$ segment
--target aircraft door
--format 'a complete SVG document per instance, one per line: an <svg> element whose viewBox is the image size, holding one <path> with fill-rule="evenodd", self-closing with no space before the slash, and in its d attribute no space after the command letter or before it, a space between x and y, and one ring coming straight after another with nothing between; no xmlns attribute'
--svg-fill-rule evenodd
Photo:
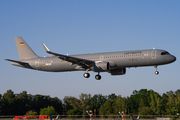
<svg viewBox="0 0 180 120"><path fill-rule="evenodd" d="M35 62L35 67L39 68L39 63L40 59L36 59Z"/></svg>
<svg viewBox="0 0 180 120"><path fill-rule="evenodd" d="M156 50L154 48L151 52L151 59L156 59Z"/></svg>

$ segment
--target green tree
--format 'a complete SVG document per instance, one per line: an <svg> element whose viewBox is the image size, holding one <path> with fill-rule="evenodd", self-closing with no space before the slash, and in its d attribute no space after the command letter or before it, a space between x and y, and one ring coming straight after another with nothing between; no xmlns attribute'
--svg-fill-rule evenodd
<svg viewBox="0 0 180 120"><path fill-rule="evenodd" d="M29 110L28 113L27 111L25 115L38 115L38 113L36 112L31 111L33 110Z"/></svg>
<svg viewBox="0 0 180 120"><path fill-rule="evenodd" d="M83 115L86 115L87 114L86 111L92 110L92 105L91 94L83 94L82 92L80 96L79 96L81 103L81 108L83 112Z"/></svg>
<svg viewBox="0 0 180 120"><path fill-rule="evenodd" d="M44 108L40 110L40 115L56 115L57 113L54 108L53 106L49 106L46 108Z"/></svg>
<svg viewBox="0 0 180 120"><path fill-rule="evenodd" d="M82 115L82 110L78 109L79 108L73 108L75 109L71 109L68 111L68 115Z"/></svg>
<svg viewBox="0 0 180 120"><path fill-rule="evenodd" d="M58 113L59 114L63 114L63 110L62 101L60 100L56 97L54 98L52 98L50 104L50 105L54 107L54 108Z"/></svg>
<svg viewBox="0 0 180 120"><path fill-rule="evenodd" d="M62 112L65 114L67 114L68 110L73 109L73 106L71 104L71 100L70 102L71 97L69 96L65 96L63 100L64 101L63 108L64 111Z"/></svg>
<svg viewBox="0 0 180 120"><path fill-rule="evenodd" d="M180 94L180 89L179 89L175 91L175 95L176 95Z"/></svg>
<svg viewBox="0 0 180 120"><path fill-rule="evenodd" d="M38 114L39 113L41 108L45 108L46 107L51 106L51 100L50 96L47 96L39 95L38 94L34 96L33 102L33 106L34 112L35 110Z"/></svg>
<svg viewBox="0 0 180 120"><path fill-rule="evenodd" d="M111 100L112 101L118 97L114 94L116 93L111 93L113 94L108 95L108 100Z"/></svg>
<svg viewBox="0 0 180 120"><path fill-rule="evenodd" d="M4 93L1 104L1 114L4 115L12 115L16 114L16 110L17 106L15 106L15 102L16 102L15 96L12 90L8 90L6 91L8 92Z"/></svg>
<svg viewBox="0 0 180 120"><path fill-rule="evenodd" d="M162 103L161 98L160 96L157 100L157 109L156 114L160 115L161 113L162 115Z"/></svg>
<svg viewBox="0 0 180 120"><path fill-rule="evenodd" d="M138 94L139 96L139 106L142 107L149 107L149 101L150 103L149 99L150 95L149 96L149 91L146 89L141 89Z"/></svg>
<svg viewBox="0 0 180 120"><path fill-rule="evenodd" d="M0 93L0 116L2 112L2 95Z"/></svg>
<svg viewBox="0 0 180 120"><path fill-rule="evenodd" d="M107 100L104 104L104 105L100 107L99 114L102 115L112 115L113 113L113 101L111 100Z"/></svg>
<svg viewBox="0 0 180 120"><path fill-rule="evenodd" d="M151 115L152 113L152 112L150 108L151 107L140 107L138 110L138 114L145 115Z"/></svg>
<svg viewBox="0 0 180 120"><path fill-rule="evenodd" d="M172 115L176 114L176 106L175 99L175 95L173 91L168 91L170 92L167 92L168 97L168 101L166 107L167 105L166 112L167 110L167 114Z"/></svg>
<svg viewBox="0 0 180 120"><path fill-rule="evenodd" d="M142 89L139 91L135 90L128 100L128 106L129 112L134 114L138 114L138 110L139 108L150 107L150 91L149 91L146 89Z"/></svg>
<svg viewBox="0 0 180 120"><path fill-rule="evenodd" d="M161 114L161 100L160 102L161 96L160 95L152 90L150 90L150 104L149 102L150 106L150 110L151 109L153 114Z"/></svg>
<svg viewBox="0 0 180 120"><path fill-rule="evenodd" d="M32 101L31 96L29 94L28 95L26 91L23 91L22 94L21 92L19 96L16 96L16 106L17 104L20 108L18 112L19 113L21 114L19 115L24 115L26 112L30 110L32 106L31 107Z"/></svg>
<svg viewBox="0 0 180 120"><path fill-rule="evenodd" d="M107 100L107 96L103 96L102 94L96 94L91 98L92 102L92 109L95 110L96 108L96 114L99 115L99 110L102 105L103 107L103 105L106 101Z"/></svg>
<svg viewBox="0 0 180 120"><path fill-rule="evenodd" d="M67 115L68 113L68 111L74 109L76 109L77 111L77 109L82 111L81 106L81 101L78 99L74 97L68 96L67 96L63 99L64 101L64 109ZM72 116L72 111L71 114Z"/></svg>
<svg viewBox="0 0 180 120"><path fill-rule="evenodd" d="M167 112L167 105L168 99L168 95L164 93L162 96L160 102L161 100L162 105L161 110L162 114L165 114L163 115L167 114L166 110Z"/></svg>
<svg viewBox="0 0 180 120"><path fill-rule="evenodd" d="M127 98L123 97L123 98L119 95L115 100L114 98L113 104L113 108L114 114L118 114L118 113L123 111L124 113L127 109Z"/></svg>
<svg viewBox="0 0 180 120"><path fill-rule="evenodd" d="M127 105L128 103L128 108L130 113L137 114L138 114L139 104L140 100L139 99L139 94L137 90L134 90L132 95L129 97L128 101Z"/></svg>
<svg viewBox="0 0 180 120"><path fill-rule="evenodd" d="M177 94L176 97L176 105L177 113L180 113L180 94Z"/></svg>

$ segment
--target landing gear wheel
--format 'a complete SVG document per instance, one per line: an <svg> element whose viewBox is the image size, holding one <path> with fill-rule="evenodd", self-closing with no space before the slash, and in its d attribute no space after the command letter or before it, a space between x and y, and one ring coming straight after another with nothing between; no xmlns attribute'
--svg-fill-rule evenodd
<svg viewBox="0 0 180 120"><path fill-rule="evenodd" d="M157 71L155 71L155 74L158 75L160 73Z"/></svg>
<svg viewBox="0 0 180 120"><path fill-rule="evenodd" d="M86 78L89 78L90 76L90 74L89 73L85 73L82 75Z"/></svg>
<svg viewBox="0 0 180 120"><path fill-rule="evenodd" d="M101 78L101 76L100 75L96 75L95 78L96 80L100 80Z"/></svg>
<svg viewBox="0 0 180 120"><path fill-rule="evenodd" d="M155 70L155 74L158 75L159 73L157 70L157 66L154 66Z"/></svg>

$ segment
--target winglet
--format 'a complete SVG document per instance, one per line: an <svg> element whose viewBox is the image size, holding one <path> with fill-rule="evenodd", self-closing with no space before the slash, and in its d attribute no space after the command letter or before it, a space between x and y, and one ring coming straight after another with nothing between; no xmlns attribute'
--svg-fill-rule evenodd
<svg viewBox="0 0 180 120"><path fill-rule="evenodd" d="M46 52L50 52L50 51L44 43L42 43L43 46Z"/></svg>

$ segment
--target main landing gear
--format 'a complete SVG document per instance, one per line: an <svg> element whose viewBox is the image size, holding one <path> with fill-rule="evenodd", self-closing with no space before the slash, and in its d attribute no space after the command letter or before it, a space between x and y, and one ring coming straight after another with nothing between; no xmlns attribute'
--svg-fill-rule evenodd
<svg viewBox="0 0 180 120"><path fill-rule="evenodd" d="M154 66L155 70L155 74L158 75L159 73L157 70L157 66Z"/></svg>
<svg viewBox="0 0 180 120"><path fill-rule="evenodd" d="M90 74L89 73L85 73L82 75L86 78L89 78L90 76Z"/></svg>
<svg viewBox="0 0 180 120"><path fill-rule="evenodd" d="M87 72L82 75L86 78L89 78L90 77L90 73L89 75L88 71L85 71ZM99 72L95 77L96 80L100 80L101 79L101 75L99 75Z"/></svg>
<svg viewBox="0 0 180 120"><path fill-rule="evenodd" d="M88 69L85 71L87 72L82 75L86 78L89 78L90 76L89 72L88 74L89 69Z"/></svg>
<svg viewBox="0 0 180 120"><path fill-rule="evenodd" d="M101 75L100 77L99 72L95 77L96 80L100 80L101 79Z"/></svg>

